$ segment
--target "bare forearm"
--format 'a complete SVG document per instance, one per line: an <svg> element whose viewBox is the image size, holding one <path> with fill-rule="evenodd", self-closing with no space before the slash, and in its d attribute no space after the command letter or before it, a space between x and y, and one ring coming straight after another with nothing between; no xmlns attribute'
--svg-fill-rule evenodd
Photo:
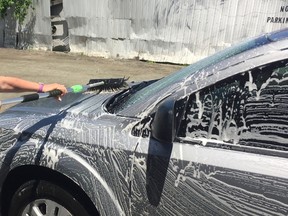
<svg viewBox="0 0 288 216"><path fill-rule="evenodd" d="M47 92L56 89L62 91L62 95L66 94L67 92L67 90L65 86L61 84L56 83L48 84L43 85L45 84L40 85L39 83L26 80L14 77L12 77L0 76L0 92L23 92L27 91L38 92L36 91L43 92Z"/></svg>
<svg viewBox="0 0 288 216"><path fill-rule="evenodd" d="M37 91L39 88L39 83L34 82L25 80L18 78L14 77L10 77L0 76L0 91L5 92L16 92L33 91Z"/></svg>

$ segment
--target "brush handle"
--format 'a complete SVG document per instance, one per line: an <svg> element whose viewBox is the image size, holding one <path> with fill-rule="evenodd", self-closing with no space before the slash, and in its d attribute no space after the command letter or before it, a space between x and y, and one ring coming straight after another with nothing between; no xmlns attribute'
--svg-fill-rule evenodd
<svg viewBox="0 0 288 216"><path fill-rule="evenodd" d="M55 97L61 95L62 93L62 91L61 91L57 89L54 90L42 93L36 93L24 95L20 97L8 99L3 99L5 100L0 101L0 107L3 105L15 103L19 103L37 100L43 98ZM91 88L103 85L105 83L103 82L99 82L95 83L86 85L75 85L71 87L67 88L67 92L70 93L78 93L83 92Z"/></svg>
<svg viewBox="0 0 288 216"><path fill-rule="evenodd" d="M37 93L25 95L22 96L23 100L22 102L26 102L40 99L41 98L45 98L54 97L58 96L62 94L62 91L57 89L42 93ZM75 85L67 89L67 93L79 93L84 91L87 90L87 86L85 89L85 86L81 85Z"/></svg>
<svg viewBox="0 0 288 216"><path fill-rule="evenodd" d="M55 97L61 95L62 93L62 91L61 91L57 89L42 93L37 93L25 95L21 96L23 97L23 101L21 102L26 102L36 100L43 98ZM68 88L67 89L67 93L80 93L85 91L92 86L101 85L100 83L94 83L96 84L88 85L75 85Z"/></svg>
<svg viewBox="0 0 288 216"><path fill-rule="evenodd" d="M61 91L57 89L54 90L53 90L43 93L37 93L24 95L20 96L24 99L20 102L25 102L37 100L41 98L45 98L54 97L58 96L62 94L62 91Z"/></svg>

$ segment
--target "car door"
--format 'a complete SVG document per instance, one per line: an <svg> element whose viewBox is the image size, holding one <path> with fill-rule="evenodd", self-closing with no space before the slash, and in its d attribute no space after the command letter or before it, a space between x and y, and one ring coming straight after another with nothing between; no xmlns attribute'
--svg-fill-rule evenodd
<svg viewBox="0 0 288 216"><path fill-rule="evenodd" d="M288 215L288 101L288 72L287 59L252 69L221 81L188 96L183 115L170 157L169 167L175 175L174 179L168 177L166 185L170 184L170 191L177 191L175 198L179 204L177 205L179 209L186 209L180 214L185 215Z"/></svg>

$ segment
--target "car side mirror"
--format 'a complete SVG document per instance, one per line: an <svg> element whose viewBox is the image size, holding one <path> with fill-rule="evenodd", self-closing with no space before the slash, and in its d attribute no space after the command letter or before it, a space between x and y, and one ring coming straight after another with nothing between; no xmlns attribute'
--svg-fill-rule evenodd
<svg viewBox="0 0 288 216"><path fill-rule="evenodd" d="M155 116L151 126L152 130L151 131L151 136L157 140L164 143L172 143L175 137L176 130L175 127L175 116L174 107L175 101L173 100L165 100L158 108L155 114Z"/></svg>

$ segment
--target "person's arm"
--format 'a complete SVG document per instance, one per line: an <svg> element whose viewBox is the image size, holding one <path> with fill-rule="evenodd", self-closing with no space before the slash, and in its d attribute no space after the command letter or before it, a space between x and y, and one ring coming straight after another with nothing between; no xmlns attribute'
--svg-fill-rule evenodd
<svg viewBox="0 0 288 216"><path fill-rule="evenodd" d="M67 90L65 86L57 83L49 84L40 84L36 82L29 81L15 77L12 77L0 76L0 92L29 92L27 91L34 92L45 92L57 89L60 90L65 94L67 93Z"/></svg>

